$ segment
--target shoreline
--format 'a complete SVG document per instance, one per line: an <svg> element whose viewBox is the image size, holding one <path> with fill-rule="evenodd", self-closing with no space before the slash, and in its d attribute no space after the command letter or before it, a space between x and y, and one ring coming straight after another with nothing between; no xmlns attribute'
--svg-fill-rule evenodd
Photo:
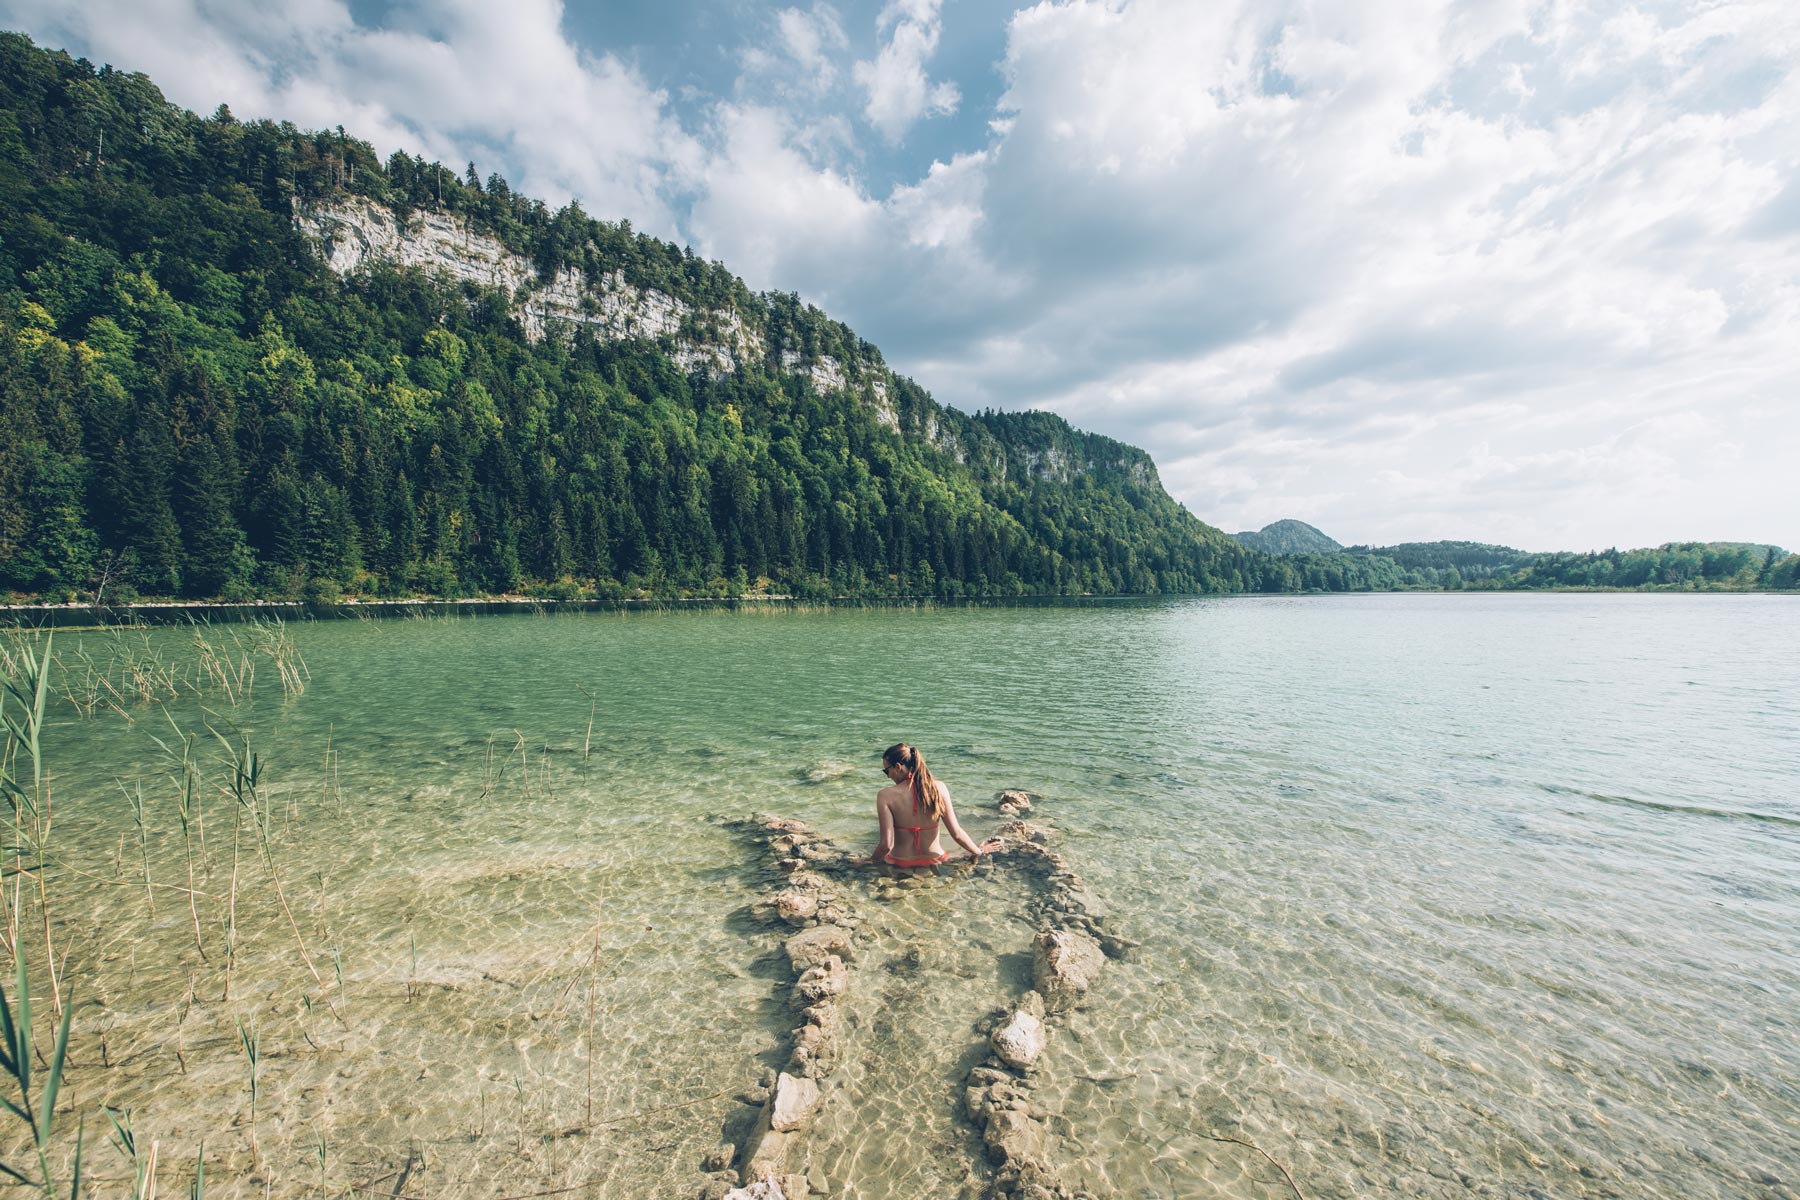
<svg viewBox="0 0 1800 1200"><path fill-rule="evenodd" d="M1235 600L1256 598L1507 595L1800 596L1800 589L1571 588L1519 588L1407 589L1387 591L1348 591L1195 593L1051 594L1004 597L856 597L802 598L789 595L751 595L732 597L653 597L606 599L556 599L510 595L460 598L347 599L330 603L281 600L215 601L134 601L126 604L56 603L0 605L0 624L17 628L75 628L146 624L155 625L243 621L262 616L300 620L457 617L516 613L702 611L830 609L1084 607L1180 600Z"/></svg>

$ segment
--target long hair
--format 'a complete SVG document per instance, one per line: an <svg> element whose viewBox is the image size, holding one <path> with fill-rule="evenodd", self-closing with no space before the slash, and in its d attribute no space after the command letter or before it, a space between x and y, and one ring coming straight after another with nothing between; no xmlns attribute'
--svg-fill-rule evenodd
<svg viewBox="0 0 1800 1200"><path fill-rule="evenodd" d="M942 789L929 770L922 752L904 743L897 743L886 750L883 755L884 766L902 765L911 772L911 781L915 802L935 821L941 819L944 806Z"/></svg>

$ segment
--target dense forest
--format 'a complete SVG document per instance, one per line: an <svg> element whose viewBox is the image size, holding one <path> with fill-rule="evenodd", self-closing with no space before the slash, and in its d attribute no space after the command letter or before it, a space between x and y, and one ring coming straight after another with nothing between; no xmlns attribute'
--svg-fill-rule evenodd
<svg viewBox="0 0 1800 1200"><path fill-rule="evenodd" d="M167 103L149 79L35 47L20 34L0 34L0 598L123 602L140 597L242 599L523 593L547 597L790 594L802 596L919 597L1386 589L1447 583L1440 569L1379 554L1266 555L1197 520L1165 493L1147 454L1041 413L958 413L890 371L874 346L790 293L753 293L722 265L569 206L554 212L470 164L462 173L397 152L386 160L343 130L304 132L287 123L238 121L224 106L204 119ZM731 312L767 350L729 371L682 370L670 338L608 337L576 322L553 337L527 338L514 295L380 262L340 278L298 227L296 214L350 198L398 214L447 213L531 263L540 276L618 277L704 313ZM831 359L856 382L879 377L885 406L850 387L820 390L803 366ZM1793 564L1768 563L1757 579L1793 581ZM1540 571L1507 586L1538 586Z"/></svg>
<svg viewBox="0 0 1800 1200"><path fill-rule="evenodd" d="M1522 551L1508 547L1463 541L1443 541L1379 547L1352 546L1346 553L1390 560L1422 585L1450 589L1527 590L1554 588L1605 588L1707 590L1792 589L1800 586L1800 558L1771 545L1730 542L1684 542L1624 551L1616 549L1587 553Z"/></svg>
<svg viewBox="0 0 1800 1200"><path fill-rule="evenodd" d="M168 104L148 79L41 49L13 33L0 36L0 590L16 598L305 598L519 593L556 597L782 592L806 596L963 596L1211 592L1398 586L1390 567L1346 556L1279 561L1247 549L1189 514L1163 491L1148 455L1041 413L957 413L886 369L873 345L790 294L753 294L722 266L569 206L555 213L471 166L461 174L397 153L385 161L347 133L237 120L223 107L206 119ZM550 274L616 272L698 308L734 310L765 341L769 354L727 373L680 370L657 339L605 339L577 326L564 337L526 339L509 295L381 264L340 279L295 224L301 206L353 195L404 212L451 211ZM822 395L783 352L881 373L892 407L885 414L843 388Z"/></svg>
<svg viewBox="0 0 1800 1200"><path fill-rule="evenodd" d="M1365 564L1357 579L1380 581L1379 586L1406 589L1455 590L1629 589L1636 590L1792 590L1800 587L1800 556L1768 544L1736 542L1675 542L1652 548L1590 552L1532 552L1494 544L1451 540L1379 546L1359 545L1344 548L1316 528L1296 520L1283 520L1257 531L1232 535L1246 545L1277 555L1313 555L1329 547L1341 551L1328 557L1359 559Z"/></svg>

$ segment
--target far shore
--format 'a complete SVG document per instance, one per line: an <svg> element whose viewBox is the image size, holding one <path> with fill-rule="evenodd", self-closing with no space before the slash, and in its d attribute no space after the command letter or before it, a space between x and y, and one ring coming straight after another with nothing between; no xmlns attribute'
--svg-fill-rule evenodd
<svg viewBox="0 0 1800 1200"><path fill-rule="evenodd" d="M440 615L468 616L523 612L584 612L780 608L1050 607L1164 600L1419 595L1442 596L1472 595L1629 594L1699 596L1800 595L1800 590L1739 588L1685 589L1672 587L1640 588L1563 587L1559 588L1402 589L1389 591L1300 592L1052 594L948 599L931 596L840 596L812 598L762 593L733 596L676 596L557 599L516 595L451 598L344 598L331 602L262 599L238 601L146 600L100 605L85 602L0 604L0 623L28 627L64 628L118 624L166 624L241 620L264 616L305 620Z"/></svg>

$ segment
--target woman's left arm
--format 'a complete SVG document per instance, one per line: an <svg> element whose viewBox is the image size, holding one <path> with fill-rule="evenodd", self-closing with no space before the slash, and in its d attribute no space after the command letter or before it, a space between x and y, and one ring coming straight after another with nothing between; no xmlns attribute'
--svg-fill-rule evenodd
<svg viewBox="0 0 1800 1200"><path fill-rule="evenodd" d="M957 820L948 788L939 783L944 806L943 811L943 826L950 834L953 840L973 858L979 858L983 851L964 831Z"/></svg>

